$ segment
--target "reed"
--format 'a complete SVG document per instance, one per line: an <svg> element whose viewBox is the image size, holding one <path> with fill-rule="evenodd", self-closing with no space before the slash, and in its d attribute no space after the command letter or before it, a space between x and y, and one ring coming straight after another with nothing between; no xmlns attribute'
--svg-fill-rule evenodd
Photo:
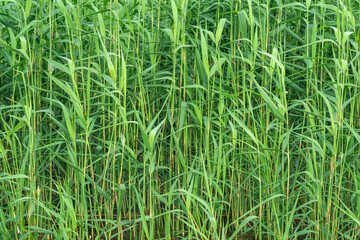
<svg viewBox="0 0 360 240"><path fill-rule="evenodd" d="M360 170L359 166L360 144L360 50L360 0L327 1L253 0L140 0L0 0L0 239L185 239L234 240L246 235L254 239L358 239L360 222Z"/></svg>

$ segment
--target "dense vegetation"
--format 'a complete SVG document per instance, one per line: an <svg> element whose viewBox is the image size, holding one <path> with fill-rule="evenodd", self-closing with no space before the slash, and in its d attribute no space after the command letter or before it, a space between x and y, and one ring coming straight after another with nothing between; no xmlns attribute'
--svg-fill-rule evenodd
<svg viewBox="0 0 360 240"><path fill-rule="evenodd" d="M360 234L360 94L360 0L316 0L312 1L270 0L0 0L0 239L235 239L244 234L260 239L356 239Z"/></svg>

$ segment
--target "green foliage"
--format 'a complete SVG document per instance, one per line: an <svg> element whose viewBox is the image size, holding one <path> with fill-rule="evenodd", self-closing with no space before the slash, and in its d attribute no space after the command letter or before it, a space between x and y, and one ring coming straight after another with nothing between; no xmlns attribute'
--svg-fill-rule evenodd
<svg viewBox="0 0 360 240"><path fill-rule="evenodd" d="M360 170L359 166L360 146L360 51L360 0L299 0L210 0L204 1L176 0L0 0L0 239L203 239L234 240L249 236L253 239L359 239L360 215Z"/></svg>

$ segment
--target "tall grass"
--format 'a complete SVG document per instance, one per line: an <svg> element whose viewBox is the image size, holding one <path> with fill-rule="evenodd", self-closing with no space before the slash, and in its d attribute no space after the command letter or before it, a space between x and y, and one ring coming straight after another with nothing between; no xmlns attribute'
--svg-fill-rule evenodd
<svg viewBox="0 0 360 240"><path fill-rule="evenodd" d="M257 239L358 239L360 222L360 131L360 50L360 0L327 1L253 0L121 0L0 0L0 239L7 239L238 239L242 234Z"/></svg>

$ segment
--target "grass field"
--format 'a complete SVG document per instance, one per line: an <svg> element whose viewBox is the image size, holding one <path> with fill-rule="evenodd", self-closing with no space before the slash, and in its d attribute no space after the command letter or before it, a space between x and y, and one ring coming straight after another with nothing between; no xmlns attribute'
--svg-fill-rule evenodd
<svg viewBox="0 0 360 240"><path fill-rule="evenodd" d="M47 239L180 239L225 240L248 239L313 239L317 240L340 239L360 239L360 0L116 0L0 0L0 240Z"/></svg>

